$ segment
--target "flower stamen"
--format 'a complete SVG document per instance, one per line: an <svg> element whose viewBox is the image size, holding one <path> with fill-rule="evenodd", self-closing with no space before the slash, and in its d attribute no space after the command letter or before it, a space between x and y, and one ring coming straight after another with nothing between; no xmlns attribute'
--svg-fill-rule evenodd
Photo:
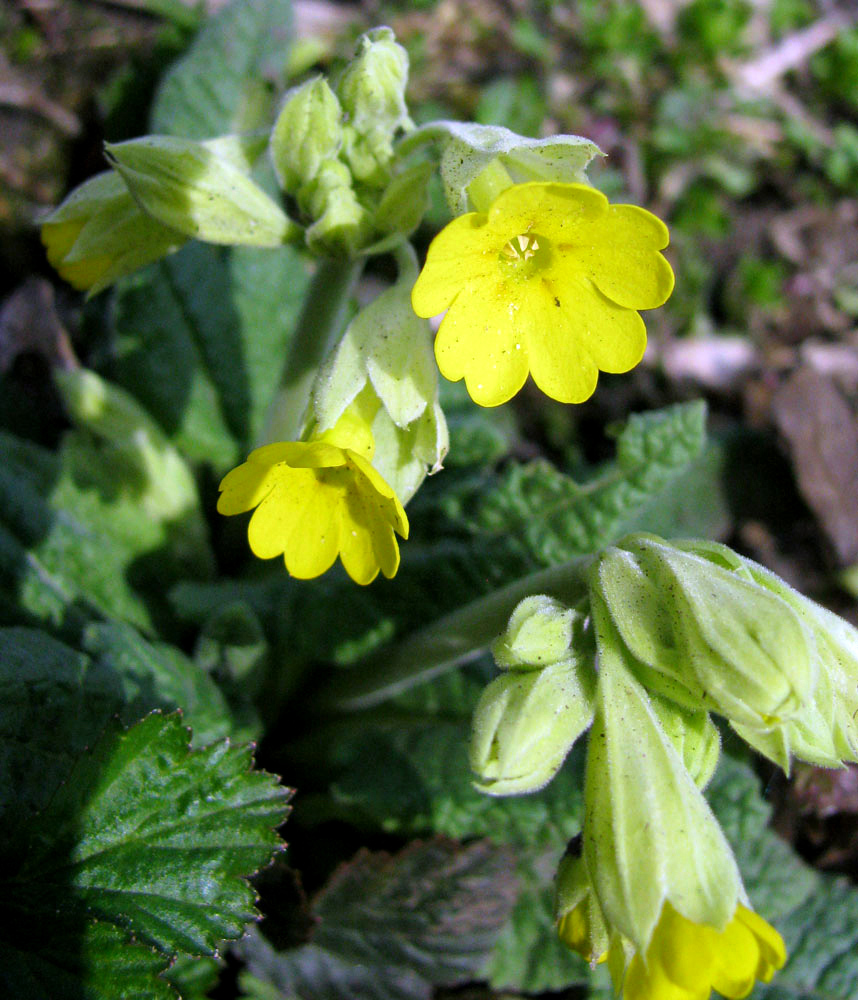
<svg viewBox="0 0 858 1000"><path fill-rule="evenodd" d="M503 246L500 252L501 259L511 263L517 263L530 260L535 256L539 249L539 241L537 235L521 234L509 241Z"/></svg>

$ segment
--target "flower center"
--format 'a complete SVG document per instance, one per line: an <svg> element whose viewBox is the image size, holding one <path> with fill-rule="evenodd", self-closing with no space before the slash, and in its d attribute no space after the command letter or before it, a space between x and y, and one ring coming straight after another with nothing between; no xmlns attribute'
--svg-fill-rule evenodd
<svg viewBox="0 0 858 1000"><path fill-rule="evenodd" d="M539 249L539 241L537 235L523 234L514 238L505 244L500 253L502 259L511 263L515 263L528 260L534 257Z"/></svg>
<svg viewBox="0 0 858 1000"><path fill-rule="evenodd" d="M537 234L531 233L524 233L514 237L505 244L499 252L498 258L501 263L515 269L519 276L526 276L539 266L540 261L544 263L547 251L547 241Z"/></svg>

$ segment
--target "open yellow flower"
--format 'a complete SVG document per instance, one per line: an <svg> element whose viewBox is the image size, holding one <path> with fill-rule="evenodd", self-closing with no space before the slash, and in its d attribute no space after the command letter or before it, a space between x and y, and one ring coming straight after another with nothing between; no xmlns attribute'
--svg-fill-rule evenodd
<svg viewBox="0 0 858 1000"><path fill-rule="evenodd" d="M604 195L585 184L527 183L509 187L496 198L487 213L472 212L454 219L431 243L425 265L412 291L412 306L419 317L430 317L447 310L436 339L435 354L442 375L455 382L463 378L474 401L491 407L512 398L529 375L546 394L562 402L582 402L594 392L599 371L625 373L640 361L647 341L643 321L636 310L661 306L673 290L673 271L659 251L668 245L666 226L653 214L632 205L610 205Z"/></svg>
<svg viewBox="0 0 858 1000"><path fill-rule="evenodd" d="M615 948L611 948L608 959L617 990L622 986L624 1000L708 1000L713 989L732 1000L747 997L757 979L767 983L786 960L785 946L779 933L755 912L740 904L731 920L721 932L710 926L696 924L681 915L666 901L644 958L639 953L633 956L623 976L624 961L613 962Z"/></svg>
<svg viewBox="0 0 858 1000"><path fill-rule="evenodd" d="M380 572L390 579L397 571L400 559L395 532L407 539L409 522L394 491L371 465L372 439L362 435L361 453L346 444L360 445L342 433L342 425L316 440L270 444L253 451L244 464L229 472L220 485L219 512L230 516L256 508L248 527L249 545L256 556L265 559L283 554L288 573L303 580L319 576L330 568L339 555L349 576L360 585L370 584Z"/></svg>

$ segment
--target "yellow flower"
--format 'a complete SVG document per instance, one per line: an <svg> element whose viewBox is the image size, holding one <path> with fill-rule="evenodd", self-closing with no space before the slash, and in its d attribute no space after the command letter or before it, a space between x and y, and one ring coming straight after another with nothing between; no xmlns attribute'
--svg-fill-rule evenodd
<svg viewBox="0 0 858 1000"><path fill-rule="evenodd" d="M731 920L721 932L710 926L696 924L681 915L666 901L644 958L635 953L623 975L624 961L612 962L618 950L622 959L622 948L611 948L608 959L617 990L622 983L623 1000L708 1000L713 989L732 1000L745 997L750 993L756 979L767 983L786 960L785 946L779 933L757 914L740 904Z"/></svg>
<svg viewBox="0 0 858 1000"><path fill-rule="evenodd" d="M270 444L253 451L245 463L228 473L221 483L218 511L229 516L256 508L247 529L252 552L263 560L283 554L288 573L304 580L326 573L339 555L348 574L359 585L369 584L380 572L390 579L397 572L400 557L394 530L407 539L408 519L394 491L371 465L372 437L345 434L341 424L314 441Z"/></svg>
<svg viewBox="0 0 858 1000"><path fill-rule="evenodd" d="M610 206L603 194L582 184L528 183L509 187L498 196L487 213L472 212L456 218L431 242L424 267L413 290L412 302L416 315L427 318L447 310L437 335L435 353L442 375L455 382L463 378L474 401L488 407L507 401L521 388L530 370L536 384L548 395L562 402L582 402L594 392L599 370L616 373L628 371L640 361L646 344L645 327L637 311L663 305L673 289L673 272L660 252L668 243L667 227L651 213L631 205Z"/></svg>

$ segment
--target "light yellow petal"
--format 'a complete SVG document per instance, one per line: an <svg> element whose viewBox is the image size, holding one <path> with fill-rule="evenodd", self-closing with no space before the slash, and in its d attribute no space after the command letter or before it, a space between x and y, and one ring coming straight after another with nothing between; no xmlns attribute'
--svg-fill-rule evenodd
<svg viewBox="0 0 858 1000"><path fill-rule="evenodd" d="M293 469L285 465L279 465L273 488L255 510L248 527L248 538L251 549L259 558L267 559L282 554L287 550L293 531L306 517L317 500L317 482L313 470Z"/></svg>
<svg viewBox="0 0 858 1000"><path fill-rule="evenodd" d="M321 575L331 567L338 555L340 536L340 524L344 503L346 484L328 481L320 482L316 473L316 487L309 502L304 506L302 519L296 522L284 548L284 559L288 572L294 577L301 579L310 579ZM348 473L344 470L334 470L335 478L345 480Z"/></svg>
<svg viewBox="0 0 858 1000"><path fill-rule="evenodd" d="M658 966L646 967L640 956L636 954L631 961L623 981L622 1000L708 1000L711 991L708 984L704 990L689 990L672 982Z"/></svg>
<svg viewBox="0 0 858 1000"><path fill-rule="evenodd" d="M361 518L359 512L352 509L356 502L352 499L343 513L340 528L339 548L342 564L352 580L362 586L367 585L373 581L378 574L380 566L374 550L372 534Z"/></svg>
<svg viewBox="0 0 858 1000"><path fill-rule="evenodd" d="M527 343L531 373L537 385L550 397L566 403L580 402L589 397L595 388L598 370L614 373L626 372L641 360L646 344L646 331L642 320L635 311L621 308L606 298L585 278L571 274L562 282L546 278L530 283L530 291L522 308L529 320Z"/></svg>
<svg viewBox="0 0 858 1000"><path fill-rule="evenodd" d="M246 462L229 472L222 480L219 487L221 493L217 506L218 513L229 515L239 514L255 507L270 493L279 476L277 468L281 463L288 463L288 458L296 454L295 442L279 442L256 449L250 454ZM302 445L298 445L298 454Z"/></svg>
<svg viewBox="0 0 858 1000"><path fill-rule="evenodd" d="M501 193L492 205L489 214L489 224L502 238L502 244L516 236L530 233L548 238L552 243L573 241L581 227L597 226L608 210L608 199L600 192L587 185L532 182L513 186Z"/></svg>
<svg viewBox="0 0 858 1000"><path fill-rule="evenodd" d="M508 400L517 393L527 378L528 366L526 331L533 325L530 316L526 315L521 291L527 282L497 281L482 288L479 295L467 291L458 297L442 321L435 343L435 355L441 373L453 382L464 377L472 399L482 406L496 406Z"/></svg>
<svg viewBox="0 0 858 1000"><path fill-rule="evenodd" d="M496 272L499 265L498 257L504 242L486 223L486 215L478 213L468 213L453 220L434 238L428 249L426 262L412 291L412 306L418 316L429 318L446 310L464 287L489 279Z"/></svg>
<svg viewBox="0 0 858 1000"><path fill-rule="evenodd" d="M291 466L295 468L314 469L333 468L345 465L346 461L344 449L324 441L311 441L309 442L298 442L293 445L294 450L290 454L288 461Z"/></svg>
<svg viewBox="0 0 858 1000"><path fill-rule="evenodd" d="M760 951L759 965L757 977L766 982L770 980L774 972L783 967L786 961L786 949L783 939L777 930L755 912L740 904L737 910L737 917L754 935L757 940Z"/></svg>
<svg viewBox="0 0 858 1000"><path fill-rule="evenodd" d="M248 463L262 466L271 467L282 462L290 464L292 459L299 455L304 446L299 442L277 442L256 448L247 458Z"/></svg>
<svg viewBox="0 0 858 1000"><path fill-rule="evenodd" d="M383 478L374 467L361 456L349 451L348 457L351 464L362 476L364 481L356 480L356 488L371 497L384 520L404 538L408 539L409 527L407 516L394 490Z"/></svg>
<svg viewBox="0 0 858 1000"><path fill-rule="evenodd" d="M235 515L254 508L270 493L275 481L271 468L247 462L234 469L224 477L220 485L221 494L217 503L217 512L226 515Z"/></svg>
<svg viewBox="0 0 858 1000"><path fill-rule="evenodd" d="M342 449L349 449L362 455L370 461L373 457L375 445L370 424L359 414L354 411L354 403L340 417L334 426L318 435L315 440L330 444Z"/></svg>
<svg viewBox="0 0 858 1000"><path fill-rule="evenodd" d="M659 967L671 982L689 991L708 989L712 981L712 973L717 961L717 941L720 936L714 928L695 924L681 915L669 904L665 905L647 954L647 964L651 967Z"/></svg>
<svg viewBox="0 0 858 1000"><path fill-rule="evenodd" d="M674 288L674 274L668 262L659 251L668 245L669 239L667 227L653 214L637 206L619 205L610 207L604 218L592 225L583 228L577 238L555 246L557 255L580 267L604 294L621 306L636 309L650 309L663 305Z"/></svg>
<svg viewBox="0 0 858 1000"><path fill-rule="evenodd" d="M711 980L713 987L725 996L735 1000L746 996L751 990L755 981L759 955L759 948L754 936L748 928L738 920L734 918L723 933L719 935L718 950L718 957Z"/></svg>

